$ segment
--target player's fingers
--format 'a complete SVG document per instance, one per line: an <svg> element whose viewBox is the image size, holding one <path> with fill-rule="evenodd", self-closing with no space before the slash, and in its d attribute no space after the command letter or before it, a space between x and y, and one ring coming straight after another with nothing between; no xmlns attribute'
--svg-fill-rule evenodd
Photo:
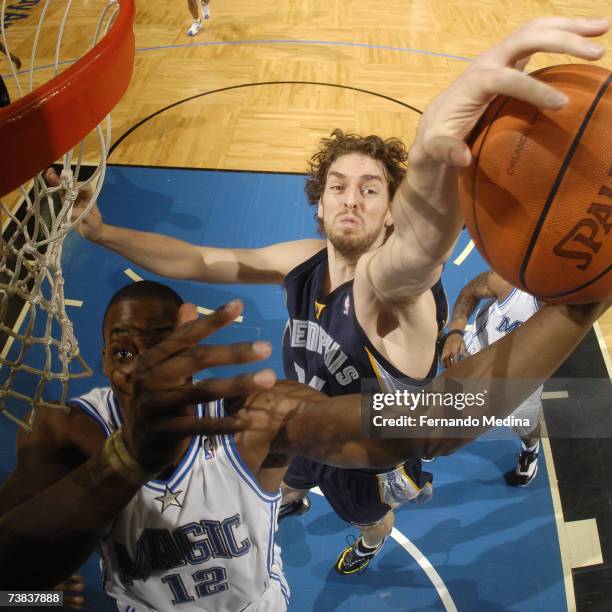
<svg viewBox="0 0 612 612"><path fill-rule="evenodd" d="M238 300L233 300L215 311L210 315L185 322L178 326L173 333L140 356L139 361L139 368L148 368L186 349L194 346L201 340L231 323L242 311L242 302Z"/></svg>
<svg viewBox="0 0 612 612"><path fill-rule="evenodd" d="M51 166L46 169L43 176L47 185L53 187L57 187L61 184L60 178L57 173L55 169Z"/></svg>
<svg viewBox="0 0 612 612"><path fill-rule="evenodd" d="M186 406L193 405L197 403L209 402L227 397L242 396L271 388L276 381L276 376L273 370L267 369L254 373L244 373L233 377L223 378L212 378L187 384L168 390L154 390L147 392L142 401L146 403L147 411L152 414L164 414L170 416Z"/></svg>
<svg viewBox="0 0 612 612"><path fill-rule="evenodd" d="M427 134L424 140L423 147L427 155L434 160L440 163L458 167L467 167L471 162L472 157L469 149L465 143L460 139L445 134L437 133L434 131Z"/></svg>
<svg viewBox="0 0 612 612"><path fill-rule="evenodd" d="M196 320L198 317L197 307L194 304L186 302L181 305L178 312L177 319L177 326Z"/></svg>
<svg viewBox="0 0 612 612"><path fill-rule="evenodd" d="M601 45L589 40L589 37L598 36L606 32L609 28L608 20L592 20L559 18L555 19L544 18L527 24L515 32L501 43L479 55L475 63L499 66L509 66L522 59L536 52L565 53L588 60L600 59L605 50Z"/></svg>
<svg viewBox="0 0 612 612"><path fill-rule="evenodd" d="M564 93L535 78L510 68L483 70L477 74L480 88L479 94L483 102L495 95L505 95L531 104L540 108L561 109L567 104L568 98Z"/></svg>
<svg viewBox="0 0 612 612"><path fill-rule="evenodd" d="M77 610L83 609L83 604L84 606L85 601L84 597L79 595L72 595L64 593L63 602L64 607L67 607L73 609L79 609Z"/></svg>
<svg viewBox="0 0 612 612"><path fill-rule="evenodd" d="M561 30L578 34L585 36L598 36L603 34L609 29L610 25L609 19L605 18L576 18L561 16L550 16L546 17L539 17L525 24L524 29L532 28Z"/></svg>
<svg viewBox="0 0 612 612"><path fill-rule="evenodd" d="M82 576L78 574L74 574L62 582L57 585L53 590L62 591L79 591L84 588L84 584Z"/></svg>
<svg viewBox="0 0 612 612"><path fill-rule="evenodd" d="M268 358L272 352L272 347L270 343L265 341L257 341L253 343L237 343L225 345L198 345L185 350L158 364L155 368L148 371L144 384L146 389L168 389L200 371L219 366L243 364Z"/></svg>

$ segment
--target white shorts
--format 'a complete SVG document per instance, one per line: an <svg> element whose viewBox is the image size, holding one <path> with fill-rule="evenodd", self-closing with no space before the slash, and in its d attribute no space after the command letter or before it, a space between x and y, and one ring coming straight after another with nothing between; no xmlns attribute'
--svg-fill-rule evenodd
<svg viewBox="0 0 612 612"><path fill-rule="evenodd" d="M241 608L239 612L287 612L290 592L285 579L282 575L275 578L271 579L268 587L259 599ZM151 612L157 610L157 608L150 608L140 604L128 603L124 600L116 599L117 608L121 612ZM214 612L215 608L211 606L212 600L198 605L198 599L185 608L183 603L177 610L183 610L191 612L206 611ZM225 606L223 609L228 610Z"/></svg>
<svg viewBox="0 0 612 612"><path fill-rule="evenodd" d="M515 410L511 413L513 417L526 420L530 424L522 426L517 424L511 428L518 436L523 438L528 436L536 427L538 425L541 406L541 391L539 391L535 397L532 395Z"/></svg>

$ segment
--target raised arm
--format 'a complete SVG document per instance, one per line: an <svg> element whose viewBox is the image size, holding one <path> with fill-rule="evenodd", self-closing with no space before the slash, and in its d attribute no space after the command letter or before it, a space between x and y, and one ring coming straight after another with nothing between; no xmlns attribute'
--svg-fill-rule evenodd
<svg viewBox="0 0 612 612"><path fill-rule="evenodd" d="M539 108L559 109L564 107L567 101L565 96L549 86L521 72L534 52L566 53L586 60L599 60L605 50L588 39L605 33L610 26L607 20L572 19L563 17L549 17L534 20L521 27L501 43L478 55L463 74L428 106L420 121L416 139L410 151L408 172L392 203L392 215L396 231L385 244L370 257L364 276L380 301L400 301L423 292L434 284L440 276L442 264L449 258L462 226L462 220L458 201L457 170L470 164L472 155L464 141L494 96L499 94L506 95L528 102Z"/></svg>
<svg viewBox="0 0 612 612"><path fill-rule="evenodd" d="M389 408L383 413L385 417L395 418L408 415L416 417L415 425L408 426L412 437L401 438L365 439L363 433L361 397L357 395L325 398L310 388L279 388L284 398L276 399L287 403L285 422L272 445L272 453L298 454L339 467L391 467L411 457L432 456L452 453L490 428L483 417L503 418L509 414L559 367L607 307L603 304L574 306L546 305L518 329L480 352L455 365L433 381L422 391L476 393L488 390L485 405L467 406L460 412L452 406L431 406L413 411L403 406ZM421 422L420 416L436 419L473 417L477 422L465 428L453 428ZM273 401L273 393L265 392L261 401ZM253 410L258 407L256 399L250 403Z"/></svg>
<svg viewBox="0 0 612 612"><path fill-rule="evenodd" d="M186 437L203 433L210 435L241 429L241 423L233 419L197 418L189 407L199 400L209 401L230 395L269 388L275 378L270 371L224 379L214 379L192 384L189 377L204 367L250 362L268 357L271 351L260 343L198 347L197 343L214 331L230 323L241 312L239 303L231 303L211 316L187 323L150 350L139 355L133 374L134 386L129 410L124 412L125 424L106 440L95 422L75 409L68 414L45 412L37 417L32 434L18 433L18 467L0 491L0 589L42 589L51 588L70 575L89 555L114 518L141 486L180 458ZM183 305L181 312L185 313L190 305Z"/></svg>
<svg viewBox="0 0 612 612"><path fill-rule="evenodd" d="M322 240L304 240L281 243L255 249L218 248L194 245L168 236L109 225L104 222L98 207L95 203L88 214L77 223L76 230L81 236L115 252L142 268L164 277L212 283L225 283L282 284L287 273L296 266L313 255L325 245ZM92 191L90 186L84 186L71 214L74 221L81 216L91 199ZM44 176L48 184L56 186L61 182L54 169L49 168Z"/></svg>
<svg viewBox="0 0 612 612"><path fill-rule="evenodd" d="M440 359L445 368L452 366L451 360L457 356L467 354L466 348L462 338L469 319L476 310L481 300L494 298L501 301L512 291L512 286L493 271L488 271L482 273L467 283L458 296L453 307L453 317L448 326L449 331L446 338Z"/></svg>

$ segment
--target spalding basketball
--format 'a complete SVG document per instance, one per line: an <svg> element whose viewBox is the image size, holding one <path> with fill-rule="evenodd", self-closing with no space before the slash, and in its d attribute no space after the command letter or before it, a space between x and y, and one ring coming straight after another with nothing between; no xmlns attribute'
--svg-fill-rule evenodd
<svg viewBox="0 0 612 612"><path fill-rule="evenodd" d="M467 227L479 251L497 273L514 286L548 302L585 303L612 298L612 95L610 89L611 71L592 65L558 65L534 72L532 76L566 93L570 101L562 111L541 110L529 104L500 95L491 103L469 139L473 157L472 165L461 172L460 197Z"/></svg>

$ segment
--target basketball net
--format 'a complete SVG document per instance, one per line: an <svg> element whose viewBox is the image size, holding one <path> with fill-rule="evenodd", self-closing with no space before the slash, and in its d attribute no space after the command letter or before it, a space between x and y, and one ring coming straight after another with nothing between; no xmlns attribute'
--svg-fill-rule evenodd
<svg viewBox="0 0 612 612"><path fill-rule="evenodd" d="M80 353L72 323L67 313L61 258L64 239L68 233L92 208L103 184L111 135L110 106L80 136L80 142L73 142L58 160L52 152L37 160L37 172L29 174L31 178L16 188L20 202L14 207L2 202L3 232L0 242L0 335L5 343L0 352L0 413L29 430L39 409L43 407L65 410L70 379L91 376L92 372ZM63 11L48 11L51 1L46 0L39 12L36 28L30 27L31 55L19 72L10 57L10 38L20 24L12 24L7 0L2 0L0 19L0 40L6 49L13 76L5 79L11 90L11 104L0 111L0 125L9 125L11 121L31 124L29 99L43 107L47 100L64 94L49 87L61 77L67 63L74 69L81 60L61 61L61 48L73 0L65 1ZM94 50L112 29L120 9L117 0L111 0L104 5L98 17L91 46L83 51L82 61L90 50ZM49 43L48 22L55 38L54 59L45 65L36 64L40 40ZM60 161L60 184L47 184L44 177L48 165ZM79 197L90 201L78 218L72 219L73 206ZM53 71L44 86L34 87L34 81L44 69ZM38 119L40 141L53 136L47 124ZM45 120L66 122L66 116L59 114L49 117L48 111ZM133 11L133 1L121 0L121 11L126 6ZM39 141L28 143L32 151L38 149ZM78 105L72 109L75 116L81 111ZM27 410L31 411L27 423L24 415ZM3 185L2 194L10 187ZM101 73L92 77L105 78ZM37 19L33 13L29 20Z"/></svg>

